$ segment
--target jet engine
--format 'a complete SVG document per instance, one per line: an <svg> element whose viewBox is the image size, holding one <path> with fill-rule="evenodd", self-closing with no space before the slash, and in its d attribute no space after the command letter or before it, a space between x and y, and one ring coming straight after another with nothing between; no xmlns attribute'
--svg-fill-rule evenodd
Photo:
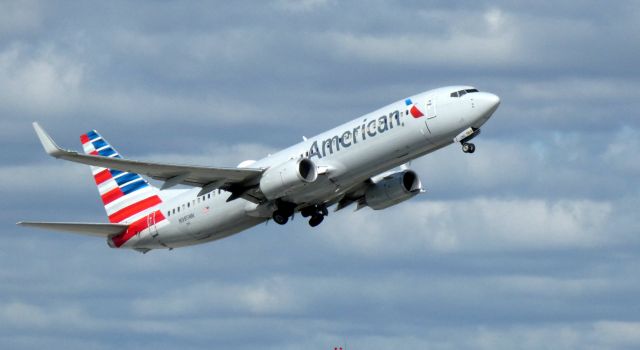
<svg viewBox="0 0 640 350"><path fill-rule="evenodd" d="M411 170L406 170L394 173L385 177L381 180L371 185L365 192L365 201L368 206L375 210L379 210L387 208L411 198L422 191L422 184L417 174Z"/></svg>
<svg viewBox="0 0 640 350"><path fill-rule="evenodd" d="M310 160L305 157L300 159L292 159L282 164L269 168L263 175L259 184L260 189L267 199L272 200L282 197L300 190L300 189L316 180L318 176L316 165Z"/></svg>

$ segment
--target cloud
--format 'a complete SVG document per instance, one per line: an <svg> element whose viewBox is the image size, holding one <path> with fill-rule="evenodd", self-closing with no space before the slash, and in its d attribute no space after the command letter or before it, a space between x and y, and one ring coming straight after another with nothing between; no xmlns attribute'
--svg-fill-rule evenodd
<svg viewBox="0 0 640 350"><path fill-rule="evenodd" d="M485 32L458 30L454 29L450 34L444 37L420 33L387 36L338 32L332 32L319 35L317 41L327 46L334 57L340 61L363 61L367 63L382 63L419 65L430 64L436 64L442 66L470 65L475 67L480 66L490 66L504 64L504 60L510 60L517 59L517 48L518 42L514 32L510 30ZM498 20L490 16L491 26L499 26ZM471 55L474 59L470 60Z"/></svg>
<svg viewBox="0 0 640 350"><path fill-rule="evenodd" d="M296 13L313 11L321 7L328 6L333 1L327 0L279 0L274 2L275 7L282 10Z"/></svg>
<svg viewBox="0 0 640 350"><path fill-rule="evenodd" d="M30 1L10 2L3 3L3 11L0 12L0 33L7 35L14 35L34 31L40 28L43 16L42 11L43 11L42 6L38 1Z"/></svg>
<svg viewBox="0 0 640 350"><path fill-rule="evenodd" d="M3 88L0 97L0 102L5 106L11 106L33 114L56 113L67 111L75 102L79 95L83 77L83 66L69 58L59 54L53 47L45 48L34 53L30 53L18 46L13 46L0 53L0 84Z"/></svg>
<svg viewBox="0 0 640 350"><path fill-rule="evenodd" d="M606 137L584 133L556 133L523 139L518 132L492 139L484 134L474 141L478 149L471 157L461 152L458 145L452 145L413 162L411 166L417 171L427 191L426 197L438 199L455 198L465 198L476 196L560 199L560 198L601 200L625 197L630 194L628 189L636 172L634 166L625 155L632 151L627 147L633 147L635 129L621 128ZM494 127L504 120L497 116L484 127L485 133L491 133ZM602 167L602 163L617 167L615 171Z"/></svg>
<svg viewBox="0 0 640 350"><path fill-rule="evenodd" d="M191 317L198 314L205 315L211 313L258 315L284 315L296 313L303 307L302 301L291 289L289 284L281 277L272 277L274 278L263 279L250 284L243 283L237 285L226 283L222 281L207 283L194 284L184 288L178 288L160 296L135 300L131 303L136 314L147 316L176 316L187 315ZM156 307L163 304L162 308Z"/></svg>
<svg viewBox="0 0 640 350"><path fill-rule="evenodd" d="M3 208L0 212L0 348L63 347L67 349L221 348L252 349L348 348L537 349L553 340L557 348L638 348L638 247L638 168L634 156L638 146L638 52L629 40L640 18L634 1L577 5L569 1L523 4L506 1L453 3L297 1L260 2L240 1L227 4L155 2L57 3L24 2L4 4L0 19L0 140L3 151L0 178ZM87 167L46 159L28 123L38 119L64 147L79 149L77 135L95 127L129 158L232 167L246 159L255 159L413 93L459 82L501 95L502 105L476 141L477 152L469 156L454 145L412 162L428 193L383 211L346 209L330 215L319 228L311 228L298 216L284 227L270 222L210 244L145 254L106 248L104 240L16 227L15 221L26 219L106 221Z"/></svg>
<svg viewBox="0 0 640 350"><path fill-rule="evenodd" d="M55 307L51 309L47 309L31 304L21 302L10 302L0 305L0 318L7 327L22 329L53 329L62 330L68 328L72 328L86 330L91 330L95 328L96 321L92 320L80 309L73 306Z"/></svg>
<svg viewBox="0 0 640 350"><path fill-rule="evenodd" d="M449 201L432 201L425 198L425 201L412 200L378 213L368 209L355 213L342 214L322 226L323 236L331 248L368 256L416 254L420 252L476 251L481 250L518 250L592 247L603 243L612 237L601 236L601 232L606 231L614 210L612 203L581 200L548 202L541 200L510 200L481 198ZM347 219L345 215L353 216Z"/></svg>
<svg viewBox="0 0 640 350"><path fill-rule="evenodd" d="M638 130L627 127L619 131L614 137L611 143L608 144L604 152L603 157L604 162L618 171L626 175L626 178L631 180L640 174L640 164L634 158L629 156L636 150L640 148L640 140L639 142L640 133Z"/></svg>

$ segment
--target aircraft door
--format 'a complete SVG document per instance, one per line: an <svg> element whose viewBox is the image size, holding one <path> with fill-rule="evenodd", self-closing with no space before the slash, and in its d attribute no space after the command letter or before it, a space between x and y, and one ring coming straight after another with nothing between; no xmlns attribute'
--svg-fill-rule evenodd
<svg viewBox="0 0 640 350"><path fill-rule="evenodd" d="M426 117L424 120L424 125L422 128L422 133L428 137L432 132L430 125L433 121L433 119L437 116L436 109L436 97L431 97L426 101L426 105L425 112Z"/></svg>
<svg viewBox="0 0 640 350"><path fill-rule="evenodd" d="M432 97L427 100L427 104L426 113L427 119L431 119L436 117L437 116L436 109L436 98L434 97Z"/></svg>
<svg viewBox="0 0 640 350"><path fill-rule="evenodd" d="M147 217L147 223L149 230L150 235L156 240L158 236L158 232L156 224L156 211L151 212Z"/></svg>

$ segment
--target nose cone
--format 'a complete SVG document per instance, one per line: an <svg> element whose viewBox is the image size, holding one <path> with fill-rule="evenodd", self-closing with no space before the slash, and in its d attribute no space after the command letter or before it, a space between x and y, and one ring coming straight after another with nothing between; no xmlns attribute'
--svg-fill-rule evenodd
<svg viewBox="0 0 640 350"><path fill-rule="evenodd" d="M483 123L487 121L497 109L500 104L500 98L496 95L491 93L485 92L481 92L475 98L477 109L479 113L478 117L480 122Z"/></svg>
<svg viewBox="0 0 640 350"><path fill-rule="evenodd" d="M499 96L496 95L491 93L488 93L489 97L488 98L493 105L497 108L501 101L499 97Z"/></svg>
<svg viewBox="0 0 640 350"><path fill-rule="evenodd" d="M490 93L485 93L483 97L482 98L482 102L484 106L491 115L497 109L500 103L500 99L497 95Z"/></svg>

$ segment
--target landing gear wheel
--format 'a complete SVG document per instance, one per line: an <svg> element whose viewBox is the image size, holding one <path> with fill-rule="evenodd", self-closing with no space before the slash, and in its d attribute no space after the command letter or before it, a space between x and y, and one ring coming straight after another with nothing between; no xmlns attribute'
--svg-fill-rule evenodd
<svg viewBox="0 0 640 350"><path fill-rule="evenodd" d="M320 215L313 215L309 221L309 225L312 227L315 227L319 225L324 220L324 216Z"/></svg>
<svg viewBox="0 0 640 350"><path fill-rule="evenodd" d="M306 207L299 211L304 218L309 217L316 215L324 216L328 216L328 211L325 205L314 205L312 206Z"/></svg>
<svg viewBox="0 0 640 350"><path fill-rule="evenodd" d="M463 143L462 146L462 151L465 153L474 153L475 151L475 145L472 143Z"/></svg>
<svg viewBox="0 0 640 350"><path fill-rule="evenodd" d="M280 210L277 210L273 213L272 218L274 221L275 222L280 225L283 225L287 223L289 219L289 215Z"/></svg>
<svg viewBox="0 0 640 350"><path fill-rule="evenodd" d="M306 208L300 211L302 217L309 217L313 215L314 211L312 209L314 208Z"/></svg>

